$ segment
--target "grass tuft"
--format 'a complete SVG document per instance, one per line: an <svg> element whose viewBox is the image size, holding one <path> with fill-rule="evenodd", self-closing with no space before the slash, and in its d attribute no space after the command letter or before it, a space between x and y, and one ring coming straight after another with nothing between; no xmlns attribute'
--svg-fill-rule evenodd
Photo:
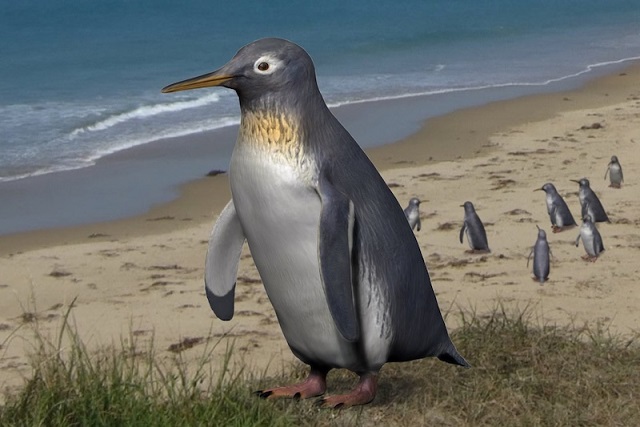
<svg viewBox="0 0 640 427"><path fill-rule="evenodd" d="M460 313L462 326L452 334L453 342L474 367L463 369L430 359L398 364L386 364L381 373L378 396L371 405L339 411L322 410L313 406L314 401L264 401L255 397L251 391L303 379L307 371L299 364L284 376L255 378L242 371L233 373L228 370L231 347L218 375L211 374L209 359L214 345L207 343L199 362L187 364L179 353L164 358L154 352L152 343L141 349L132 336L118 347L90 354L69 323L70 307L63 319L63 327L56 342L51 343L39 337L39 347L32 361L33 375L20 392L6 397L6 404L0 408L0 426L42 425L73 426L145 425L153 426L196 425L254 426L323 425L435 425L448 426L548 425L562 426L635 425L640 417L640 369L640 348L637 340L610 335L605 327L590 328L549 325L536 320L529 309L511 312L499 305L490 314ZM342 369L329 374L329 393L346 392L356 383L356 376Z"/></svg>

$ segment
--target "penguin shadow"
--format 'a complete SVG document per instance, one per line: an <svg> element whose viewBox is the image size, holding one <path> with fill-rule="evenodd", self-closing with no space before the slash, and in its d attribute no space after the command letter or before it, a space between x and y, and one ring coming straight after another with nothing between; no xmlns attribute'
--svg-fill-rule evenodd
<svg viewBox="0 0 640 427"><path fill-rule="evenodd" d="M375 399L372 403L373 407L382 406L387 407L398 402L409 402L415 399L416 395L420 394L422 390L430 386L430 376L421 372L427 372L437 368L442 368L441 363L436 359L423 359L414 361L398 363L388 363L382 368L380 377L381 379L378 384L378 392ZM353 377L347 384L351 387L356 379Z"/></svg>
<svg viewBox="0 0 640 427"><path fill-rule="evenodd" d="M426 257L427 264L430 270L437 270L453 268L463 268L469 265L482 264L488 262L489 258L486 254L478 257L469 257L461 258L453 256L443 255L436 252L433 252Z"/></svg>

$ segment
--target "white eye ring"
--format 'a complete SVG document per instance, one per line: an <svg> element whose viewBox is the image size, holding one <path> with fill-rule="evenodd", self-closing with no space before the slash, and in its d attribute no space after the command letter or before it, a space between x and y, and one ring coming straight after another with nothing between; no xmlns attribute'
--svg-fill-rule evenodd
<svg viewBox="0 0 640 427"><path fill-rule="evenodd" d="M261 56L254 64L254 70L256 73L266 75L271 74L281 65L281 61L276 58L272 56Z"/></svg>

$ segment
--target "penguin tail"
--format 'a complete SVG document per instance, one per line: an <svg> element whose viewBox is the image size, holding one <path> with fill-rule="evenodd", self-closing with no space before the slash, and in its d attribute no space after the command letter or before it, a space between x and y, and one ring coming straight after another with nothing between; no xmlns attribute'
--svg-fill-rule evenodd
<svg viewBox="0 0 640 427"><path fill-rule="evenodd" d="M438 359L444 362L468 368L472 367L459 353L456 349L453 344L450 344L449 348L445 351L438 355Z"/></svg>

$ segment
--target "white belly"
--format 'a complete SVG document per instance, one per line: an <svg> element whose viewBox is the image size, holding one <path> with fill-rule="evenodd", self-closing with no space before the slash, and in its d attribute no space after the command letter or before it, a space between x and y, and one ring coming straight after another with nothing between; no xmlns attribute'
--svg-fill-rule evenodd
<svg viewBox="0 0 640 427"><path fill-rule="evenodd" d="M320 362L333 366L356 367L357 360L354 348L339 335L329 311L321 279L318 255L318 234L321 203L318 194L305 180L309 179L307 175L286 162L268 158L266 153L256 149L238 144L232 157L230 172L232 196L253 257L287 342L302 360Z"/></svg>
<svg viewBox="0 0 640 427"><path fill-rule="evenodd" d="M584 248L587 253L591 256L597 256L594 240L595 238L594 234L590 228L584 225L583 225L580 230Z"/></svg>
<svg viewBox="0 0 640 427"><path fill-rule="evenodd" d="M419 219L419 213L415 210L411 210L408 215L408 221L412 229L414 228L417 223Z"/></svg>
<svg viewBox="0 0 640 427"><path fill-rule="evenodd" d="M611 165L609 170L610 172L610 181L616 183L620 183L622 180L622 175L621 168L619 165L615 164L616 165Z"/></svg>

